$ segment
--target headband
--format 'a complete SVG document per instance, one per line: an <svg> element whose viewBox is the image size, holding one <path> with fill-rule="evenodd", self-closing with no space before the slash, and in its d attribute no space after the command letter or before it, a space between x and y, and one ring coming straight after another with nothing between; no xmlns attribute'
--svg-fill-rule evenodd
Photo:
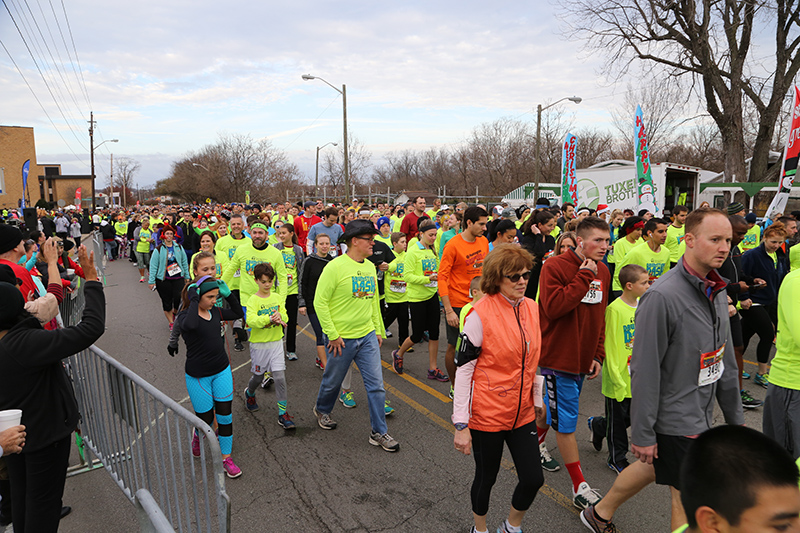
<svg viewBox="0 0 800 533"><path fill-rule="evenodd" d="M253 229L260 228L264 230L264 231L268 231L268 227L264 223L259 221L254 223L250 226L251 230Z"/></svg>
<svg viewBox="0 0 800 533"><path fill-rule="evenodd" d="M206 293L210 291L210 290L219 289L219 285L216 279L213 278L200 284L197 289L199 295L201 296Z"/></svg>
<svg viewBox="0 0 800 533"><path fill-rule="evenodd" d="M626 236L637 229L642 229L646 226L644 221L637 221L632 227L628 227L626 230Z"/></svg>

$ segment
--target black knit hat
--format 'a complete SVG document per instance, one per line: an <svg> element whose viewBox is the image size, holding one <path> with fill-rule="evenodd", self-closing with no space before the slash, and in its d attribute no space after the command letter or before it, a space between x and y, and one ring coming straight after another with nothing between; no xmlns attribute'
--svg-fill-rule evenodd
<svg viewBox="0 0 800 533"><path fill-rule="evenodd" d="M734 203L730 203L727 207L727 212L728 216L737 214L742 211L746 209L745 208L743 204L739 202L732 202Z"/></svg>
<svg viewBox="0 0 800 533"><path fill-rule="evenodd" d="M7 329L14 324L16 319L24 310L25 301L19 289L14 285L4 282L0 282L0 300L4 304L0 308L0 330Z"/></svg>
<svg viewBox="0 0 800 533"><path fill-rule="evenodd" d="M10 251L17 247L23 239L21 231L16 227L5 224L0 224L0 254L2 254Z"/></svg>

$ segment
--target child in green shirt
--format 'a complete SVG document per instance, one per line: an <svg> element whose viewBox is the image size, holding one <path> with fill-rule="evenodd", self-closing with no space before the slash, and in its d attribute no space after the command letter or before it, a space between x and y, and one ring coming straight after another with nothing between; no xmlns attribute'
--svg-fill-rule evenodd
<svg viewBox="0 0 800 533"><path fill-rule="evenodd" d="M389 263L388 269L383 280L385 289L386 309L384 316L384 327L387 331L396 318L398 325L398 344L402 345L404 340L409 337L408 330L409 315L408 308L408 298L406 292L406 282L404 278L404 272L407 238L405 234L400 232L395 232L390 235L395 259Z"/></svg>
<svg viewBox="0 0 800 533"><path fill-rule="evenodd" d="M283 343L283 329L286 325L287 317L283 296L271 290L276 276L274 268L268 263L261 263L254 267L253 275L259 290L249 298L246 305L248 323L252 329L250 341L251 365L251 376L248 386L245 390L245 404L247 409L252 412L259 409L255 398L255 392L262 380L266 371L271 371L274 380L278 407L278 423L286 430L295 429L295 425L287 411L287 392Z"/></svg>

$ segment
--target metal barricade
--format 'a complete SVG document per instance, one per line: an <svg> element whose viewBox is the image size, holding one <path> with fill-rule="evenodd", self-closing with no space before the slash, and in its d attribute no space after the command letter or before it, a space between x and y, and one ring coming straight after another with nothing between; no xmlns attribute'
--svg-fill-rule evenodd
<svg viewBox="0 0 800 533"><path fill-rule="evenodd" d="M142 531L188 531L225 533L230 531L230 499L225 488L225 477L219 443L212 429L196 416L97 347L93 346L69 358L68 369L72 378L81 416L79 433L84 446L98 458L125 495L138 508ZM189 445L194 431L201 435L200 457L194 457Z"/></svg>

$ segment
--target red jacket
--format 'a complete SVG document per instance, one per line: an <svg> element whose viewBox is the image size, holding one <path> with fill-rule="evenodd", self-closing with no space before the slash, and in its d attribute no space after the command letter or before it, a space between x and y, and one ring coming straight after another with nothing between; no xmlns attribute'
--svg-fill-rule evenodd
<svg viewBox="0 0 800 533"><path fill-rule="evenodd" d="M541 272L539 297L542 346L541 367L574 374L589 374L593 359L602 363L605 357L604 345L605 313L611 287L611 277L607 266L601 262L597 263L598 275L594 274L591 270L579 268L583 261L573 250L545 261Z"/></svg>
<svg viewBox="0 0 800 533"><path fill-rule="evenodd" d="M541 340L539 332L539 313L537 303L525 297L516 308L501 294L485 295L473 308L480 318L483 331L482 347L473 374L469 427L476 430L493 432L515 429L535 420L533 389L540 352Z"/></svg>

